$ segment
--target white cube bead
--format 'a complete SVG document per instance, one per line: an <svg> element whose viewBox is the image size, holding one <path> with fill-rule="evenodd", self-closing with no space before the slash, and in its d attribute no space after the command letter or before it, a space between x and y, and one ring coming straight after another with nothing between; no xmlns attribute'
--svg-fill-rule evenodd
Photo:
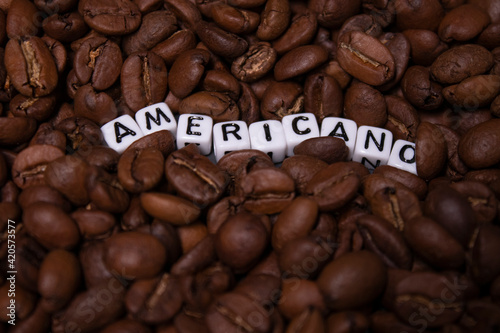
<svg viewBox="0 0 500 333"><path fill-rule="evenodd" d="M391 151L393 136L389 130L370 126L360 126L358 129L355 150L353 156L353 161L359 162L363 164L372 172L378 166L387 164Z"/></svg>
<svg viewBox="0 0 500 333"><path fill-rule="evenodd" d="M394 167L410 172L417 176L415 143L403 140L397 140L393 146L392 151L387 164Z"/></svg>
<svg viewBox="0 0 500 333"><path fill-rule="evenodd" d="M192 143L196 144L200 150L201 154L206 155L210 154L212 147L212 134L213 120L210 116L195 114L183 114L178 118L177 137L176 135L177 148L179 149Z"/></svg>
<svg viewBox="0 0 500 333"><path fill-rule="evenodd" d="M214 152L216 160L218 161L226 154L233 151L241 150L250 148L250 139L247 124L243 121L228 121L226 122L221 122L214 125L213 132L213 136Z"/></svg>
<svg viewBox="0 0 500 333"><path fill-rule="evenodd" d="M287 145L283 127L280 121L276 120L268 120L266 121L261 121L253 123L249 126L249 131L251 147L252 149L256 149L264 152L270 156L275 164L283 161L285 157Z"/></svg>
<svg viewBox="0 0 500 333"><path fill-rule="evenodd" d="M175 118L167 104L163 102L154 104L141 109L135 113L135 119L137 123L141 129L144 135L147 135L158 131L165 130L170 131L175 138L176 134L177 124Z"/></svg>
<svg viewBox="0 0 500 333"><path fill-rule="evenodd" d="M131 116L127 115L123 115L103 125L101 128L104 138L109 147L120 153L124 152L133 142L139 139L144 136L140 128Z"/></svg>
<svg viewBox="0 0 500 333"><path fill-rule="evenodd" d="M314 114L310 113L301 113L299 114L289 115L282 117L282 124L284 131L285 137L287 144L287 150L286 152L287 156L294 156L293 149L300 143L308 139L312 138L319 137L319 127Z"/></svg>
<svg viewBox="0 0 500 333"><path fill-rule="evenodd" d="M321 126L321 132L320 134L322 137L327 136L337 137L343 139L348 147L349 151L348 160L352 159L354 152L356 142L357 132L357 124L353 120L336 117L327 117L323 119Z"/></svg>

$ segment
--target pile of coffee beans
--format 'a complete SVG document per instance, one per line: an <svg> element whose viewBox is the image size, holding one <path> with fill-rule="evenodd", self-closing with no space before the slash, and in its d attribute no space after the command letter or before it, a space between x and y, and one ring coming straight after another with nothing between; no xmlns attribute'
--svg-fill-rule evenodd
<svg viewBox="0 0 500 333"><path fill-rule="evenodd" d="M285 333L325 332L444 333L499 333L500 327L500 1L493 0L0 0L0 332L200 333L231 332ZM175 114L199 114L211 117L215 122L277 120L296 113L312 113L320 124L326 117L340 117L391 131L394 138L415 143L417 175L387 165L370 172L363 164L348 160L349 150L342 139L327 136L304 141L278 167L266 153L251 149L229 152L215 164L193 144L177 148L173 134L165 130L143 136L120 154L106 145L100 127L113 119L164 101Z"/></svg>

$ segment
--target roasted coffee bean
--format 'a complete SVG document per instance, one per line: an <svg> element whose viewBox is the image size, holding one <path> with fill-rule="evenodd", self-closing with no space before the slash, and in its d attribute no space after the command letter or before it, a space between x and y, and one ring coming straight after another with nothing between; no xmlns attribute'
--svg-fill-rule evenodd
<svg viewBox="0 0 500 333"><path fill-rule="evenodd" d="M500 75L479 75L477 76L470 77L455 85L445 87L442 91L443 97L451 104L455 107L464 108L470 110L475 110L480 107L485 107L489 105L500 92Z"/></svg>
<svg viewBox="0 0 500 333"><path fill-rule="evenodd" d="M266 42L260 42L253 44L249 47L248 51L234 60L231 66L231 73L238 79L244 82L253 82L263 77L272 70L277 58L276 50Z"/></svg>
<svg viewBox="0 0 500 333"><path fill-rule="evenodd" d="M140 321L136 321L131 319L122 319L115 322L105 327L101 332L106 333L120 333L118 332L125 333L150 333L151 331L148 326L144 325Z"/></svg>
<svg viewBox="0 0 500 333"><path fill-rule="evenodd" d="M394 77L390 81L382 85L378 88L382 91L387 91L394 87L400 81L403 76L405 72L410 59L410 52L411 46L407 38L401 33L396 33L388 32L379 36L380 41L385 45L394 57L395 64Z"/></svg>
<svg viewBox="0 0 500 333"><path fill-rule="evenodd" d="M394 77L395 71L395 63L394 58L389 49L385 46L377 39L365 33L357 31L352 31L341 36L338 42L338 60L341 67L352 76L365 83L376 86L389 82Z"/></svg>
<svg viewBox="0 0 500 333"><path fill-rule="evenodd" d="M413 250L429 264L440 269L458 269L463 265L465 257L465 253L461 244L442 226L431 219L422 216L406 221L405 225L404 234L406 240Z"/></svg>
<svg viewBox="0 0 500 333"><path fill-rule="evenodd" d="M348 164L344 162L337 162L317 172L307 184L304 191L306 195L310 197L317 202L321 211L333 211L343 206L353 199L357 192L360 186L360 178Z"/></svg>
<svg viewBox="0 0 500 333"><path fill-rule="evenodd" d="M68 216L61 208L52 204L43 202L39 202L31 205L24 210L23 217L24 224L29 234L38 241L42 245L48 249L72 249L77 245L80 240L80 234L77 226L73 219Z"/></svg>
<svg viewBox="0 0 500 333"><path fill-rule="evenodd" d="M315 13L308 10L301 13L295 13L292 18L288 29L278 38L272 42L272 46L279 55L283 54L302 45L305 45L312 41L315 35L317 28L317 21Z"/></svg>
<svg viewBox="0 0 500 333"><path fill-rule="evenodd" d="M56 190L46 185L38 185L34 186L31 186L22 191L18 199L19 205L24 209L37 202L42 202L51 203L62 208L65 212L69 212L71 209L70 203Z"/></svg>
<svg viewBox="0 0 500 333"><path fill-rule="evenodd" d="M417 172L419 176L427 180L431 179L439 175L445 166L447 154L447 147L443 135L437 126L427 122L422 122L417 129L415 142L416 144L415 151L417 168Z"/></svg>
<svg viewBox="0 0 500 333"><path fill-rule="evenodd" d="M228 72L223 70L210 70L205 73L205 77L203 79L201 83L201 87L203 90L210 91L218 92L226 94L233 100L238 100L240 93L240 84L238 80Z"/></svg>
<svg viewBox="0 0 500 333"><path fill-rule="evenodd" d="M171 319L180 309L183 301L178 278L166 273L158 277L151 279L142 279L134 282L130 287L125 297L125 304L128 311L132 317L145 323L150 324L157 324Z"/></svg>
<svg viewBox="0 0 500 333"><path fill-rule="evenodd" d="M488 14L480 8L472 4L465 4L451 10L444 16L439 25L438 30L439 37L445 42L458 41L467 41L477 36L490 22L490 18Z"/></svg>
<svg viewBox="0 0 500 333"><path fill-rule="evenodd" d="M0 144L5 145L17 145L29 141L35 133L37 128L36 124L36 120L31 118L9 117L0 117Z"/></svg>
<svg viewBox="0 0 500 333"><path fill-rule="evenodd" d="M19 117L26 117L33 118L41 122L47 120L51 116L54 111L56 104L56 95L52 94L42 97L27 97L21 94L17 94L10 102L9 107L14 116Z"/></svg>
<svg viewBox="0 0 500 333"><path fill-rule="evenodd" d="M79 259L81 266L86 288L91 288L109 280L117 272L110 272L107 268L104 262L104 241L96 240L97 241L84 242L81 247L79 253Z"/></svg>
<svg viewBox="0 0 500 333"><path fill-rule="evenodd" d="M299 315L306 309L310 307L316 308L323 312L325 309L324 301L316 282L303 279L283 279L281 288L282 292L279 302L279 310L287 319L291 320Z"/></svg>
<svg viewBox="0 0 500 333"><path fill-rule="evenodd" d="M71 299L78 289L81 278L81 271L78 259L74 254L65 250L53 250L47 254L42 263L40 268L38 282L38 291L42 297L41 304L42 308L49 313L62 309Z"/></svg>
<svg viewBox="0 0 500 333"><path fill-rule="evenodd" d="M145 136L131 144L126 150L132 150L150 148L154 148L162 152L163 156L165 157L175 150L175 139L172 134L172 133L166 130L162 130L150 134Z"/></svg>
<svg viewBox="0 0 500 333"><path fill-rule="evenodd" d="M287 330L291 332L303 333L310 332L320 332L325 331L325 321L322 315L319 310L312 307L306 309L298 316L292 319L289 324Z"/></svg>
<svg viewBox="0 0 500 333"><path fill-rule="evenodd" d="M127 55L137 52L141 52L149 50L173 34L177 29L177 20L174 14L169 11L155 11L143 16L140 28L135 32L127 36L123 39L122 45L123 49Z"/></svg>
<svg viewBox="0 0 500 333"><path fill-rule="evenodd" d="M496 257L492 256L490 254L498 249L498 240L500 236L500 231L497 225L484 224L479 226L476 238L471 246L472 254L472 261L470 265L472 278L479 284L486 284L491 282L499 274L500 268L500 264Z"/></svg>
<svg viewBox="0 0 500 333"><path fill-rule="evenodd" d="M312 138L304 141L297 145L294 149L294 155L307 155L311 156L316 157L320 159L329 164L346 161L349 153L349 150L345 143L341 138L327 136L325 137Z"/></svg>
<svg viewBox="0 0 500 333"><path fill-rule="evenodd" d="M193 248L188 252L182 255L176 263L172 266L171 273L180 276L184 275L188 275L196 273L207 267L211 264L216 260L216 254L214 244L214 235L209 235L202 240Z"/></svg>
<svg viewBox="0 0 500 333"><path fill-rule="evenodd" d="M211 16L215 23L227 31L237 34L247 34L256 30L260 22L260 15L255 12L234 7L218 2L211 7Z"/></svg>
<svg viewBox="0 0 500 333"><path fill-rule="evenodd" d="M35 0L34 3L36 7L48 13L52 13L67 12L74 8L77 4L77 0Z"/></svg>
<svg viewBox="0 0 500 333"><path fill-rule="evenodd" d="M412 142L414 142L416 137L416 132L420 122L419 114L417 112L405 99L395 95L386 95L384 97L387 108L387 121L384 127L393 133L395 140L400 139Z"/></svg>
<svg viewBox="0 0 500 333"><path fill-rule="evenodd" d="M74 97L74 103L75 115L78 117L83 117L91 120L101 126L117 117L118 113L115 103L111 97L106 92L97 92L90 83L78 88Z"/></svg>
<svg viewBox="0 0 500 333"><path fill-rule="evenodd" d="M456 84L469 77L485 73L487 71L492 67L494 60L492 53L480 45L470 44L466 44L455 47L443 53L432 63L431 70L432 77L437 81L444 84Z"/></svg>
<svg viewBox="0 0 500 333"><path fill-rule="evenodd" d="M121 156L117 166L118 170L118 178L123 187L128 191L132 193L138 193L147 191L154 187L159 183L163 176L164 168L164 159L162 154L159 150L152 148L147 148L143 150L128 150Z"/></svg>
<svg viewBox="0 0 500 333"><path fill-rule="evenodd" d="M262 97L260 106L261 116L265 119L280 120L287 115L299 113L303 110L304 100L303 89L298 83L290 81L286 81L284 82L274 82L269 86Z"/></svg>
<svg viewBox="0 0 500 333"><path fill-rule="evenodd" d="M290 5L288 1L282 0L271 0L267 1L264 9L261 13L260 23L257 30L256 35L259 39L267 41L276 39L285 31L288 26L290 21L291 11Z"/></svg>
<svg viewBox="0 0 500 333"><path fill-rule="evenodd" d="M340 27L345 20L350 17L358 13L360 10L361 1L333 1L315 0L308 3L308 8L317 14L318 23L323 26L327 28L336 28Z"/></svg>
<svg viewBox="0 0 500 333"><path fill-rule="evenodd" d="M6 161L2 154L0 152L0 187L3 187L7 181L9 173Z"/></svg>
<svg viewBox="0 0 500 333"><path fill-rule="evenodd" d="M353 31L360 31L365 33L371 36L376 37L380 36L382 33L382 28L378 22L377 22L373 16L366 14L360 14L351 17L345 21L338 33L339 38L344 34Z"/></svg>
<svg viewBox="0 0 500 333"><path fill-rule="evenodd" d="M442 88L439 84L430 79L430 70L422 66L412 66L407 69L401 82L401 87L405 98L415 107L426 110L434 110L440 107L443 101L443 97L441 92Z"/></svg>
<svg viewBox="0 0 500 333"><path fill-rule="evenodd" d="M437 30L439 24L444 15L444 10L439 0L424 0L417 3L414 3L408 0L395 0L396 20L396 24L399 29L403 31L409 29L425 29L433 31Z"/></svg>
<svg viewBox="0 0 500 333"><path fill-rule="evenodd" d="M158 55L163 58L167 66L171 66L175 60L182 52L195 48L196 44L196 38L193 32L189 30L178 30L165 40L153 47L151 50Z"/></svg>
<svg viewBox="0 0 500 333"><path fill-rule="evenodd" d="M214 23L202 21L196 25L196 33L201 40L207 47L210 50L214 53L223 57L230 58L235 58L240 56L247 51L248 43L243 39L237 35L224 30L220 28Z"/></svg>
<svg viewBox="0 0 500 333"><path fill-rule="evenodd" d="M218 230L214 240L215 250L219 259L225 264L233 269L237 273L242 273L248 271L260 258L266 248L269 236L267 230L258 217L247 213L239 213L229 218Z"/></svg>
<svg viewBox="0 0 500 333"><path fill-rule="evenodd" d="M377 127L382 127L387 121L387 106L383 95L376 89L362 82L355 81L352 82L345 95L344 106L344 115L346 118L354 120L359 125L365 125Z"/></svg>
<svg viewBox="0 0 500 333"><path fill-rule="evenodd" d="M152 193L143 193L141 196L141 200L142 206L147 213L155 217L175 225L183 225L193 223L200 216L200 209L187 200L167 194L150 192Z"/></svg>
<svg viewBox="0 0 500 333"><path fill-rule="evenodd" d="M42 13L39 13L33 2L27 0L11 1L7 13L5 29L8 37L12 39L21 38L38 35L42 23L43 17Z"/></svg>
<svg viewBox="0 0 500 333"><path fill-rule="evenodd" d="M460 157L466 165L473 169L477 169L490 167L496 164L500 161L500 156L498 147L500 138L498 130L500 125L500 121L496 119L492 119L492 120L479 124L468 130L464 136L460 140L458 152Z"/></svg>
<svg viewBox="0 0 500 333"><path fill-rule="evenodd" d="M386 283L387 277L387 269L379 257L372 253L364 250L359 252L349 253L344 255L328 264L321 273L317 281L318 285L328 307L333 310L346 310L369 305L382 293ZM365 274L370 271L370 278Z"/></svg>
<svg viewBox="0 0 500 333"><path fill-rule="evenodd" d="M497 206L498 204L493 191L486 185L479 182L471 181L463 181L451 184L451 187L466 197L471 207L475 213L476 220L478 224L491 222L495 217L497 213Z"/></svg>
<svg viewBox="0 0 500 333"><path fill-rule="evenodd" d="M198 114L210 116L214 122L232 121L240 119L240 111L235 101L231 99L228 95L218 92L201 91L196 93L195 93L182 100L179 106L179 114L191 114L195 109Z"/></svg>
<svg viewBox="0 0 500 333"><path fill-rule="evenodd" d="M55 63L51 53L43 40L35 36L18 39L10 39L5 48L5 67L14 87L25 96L38 97L45 96L51 93L55 89L58 82L58 75Z"/></svg>
<svg viewBox="0 0 500 333"><path fill-rule="evenodd" d="M427 183L421 178L409 172L387 165L382 166L378 167L374 170L373 174L379 174L383 176L388 179L398 182L402 184L415 193L420 200L424 199L427 193Z"/></svg>
<svg viewBox="0 0 500 333"><path fill-rule="evenodd" d="M319 123L326 117L340 117L342 113L343 102L343 96L341 88L333 76L325 74L320 73L316 74L312 74L307 77L304 86L304 111L315 115Z"/></svg>
<svg viewBox="0 0 500 333"><path fill-rule="evenodd" d="M89 197L86 187L86 177L88 170L88 163L81 159L74 156L67 155L59 157L49 164L45 170L45 177L47 184L54 188L66 197L71 202L76 205L84 205L88 203Z"/></svg>
<svg viewBox="0 0 500 333"><path fill-rule="evenodd" d="M80 14L82 14L86 23L94 30L105 35L123 35L128 34L138 29L140 25L142 16L136 4L132 1L118 0L109 0L105 1L91 0L84 0L79 3Z"/></svg>
<svg viewBox="0 0 500 333"><path fill-rule="evenodd" d="M12 167L12 177L17 186L23 189L30 186L37 185L42 185L46 183L45 175L45 171L49 163L64 155L63 151L56 147L51 145L34 145L23 150L16 158Z"/></svg>
<svg viewBox="0 0 500 333"><path fill-rule="evenodd" d="M193 91L200 81L205 71L205 67L208 63L210 58L210 54L208 51L198 48L186 51L180 54L176 61L172 65L169 75L169 83L170 89L174 95L181 99L186 97Z"/></svg>
<svg viewBox="0 0 500 333"><path fill-rule="evenodd" d="M245 121L249 125L254 122L258 121L260 118L260 110L259 101L257 97L249 85L240 81L241 94L237 102L238 107L240 111L241 120Z"/></svg>
<svg viewBox="0 0 500 333"><path fill-rule="evenodd" d="M243 206L250 212L258 214L272 214L280 212L292 201L295 195L295 185L293 179L288 176L285 172L275 168L261 168L253 171L242 177L237 185L241 194L245 199Z"/></svg>
<svg viewBox="0 0 500 333"><path fill-rule="evenodd" d="M73 68L79 81L82 85L89 83L97 90L104 90L112 86L119 76L122 65L122 59L120 47L115 43L108 39L101 37L94 37L85 40L81 45L75 55Z"/></svg>
<svg viewBox="0 0 500 333"><path fill-rule="evenodd" d="M439 36L433 31L421 29L409 29L402 32L408 39L411 46L411 56L412 60L416 65L427 66L431 65L442 53L448 50L448 45L440 40Z"/></svg>
<svg viewBox="0 0 500 333"><path fill-rule="evenodd" d="M349 311L345 311L330 315L327 319L326 325L328 333L337 332L346 332L359 333L366 332L370 326L370 320L366 315L361 312Z"/></svg>
<svg viewBox="0 0 500 333"><path fill-rule="evenodd" d="M66 136L61 131L53 129L53 126L48 123L44 123L39 126L38 130L30 141L28 145L52 145L62 150L66 150Z"/></svg>
<svg viewBox="0 0 500 333"><path fill-rule="evenodd" d="M90 202L99 209L112 213L123 213L128 207L130 198L128 193L123 188L119 182L116 175L108 173L107 171L98 167L91 167L87 175L86 186Z"/></svg>
<svg viewBox="0 0 500 333"><path fill-rule="evenodd" d="M276 63L274 69L274 76L277 81L283 81L304 74L325 63L328 59L328 53L323 47L316 45L303 45L305 46L300 46L284 54Z"/></svg>
<svg viewBox="0 0 500 333"><path fill-rule="evenodd" d="M388 221L382 218L372 215L367 214L359 217L356 222L357 227L364 241L364 247L378 255L388 267L407 269L411 269L413 256L410 250L406 244L400 232Z"/></svg>
<svg viewBox="0 0 500 333"><path fill-rule="evenodd" d="M34 309L36 305L36 295L28 291L21 287L16 286L15 295L16 293L16 318L23 319L27 318ZM11 284L12 283L8 282L3 284L0 288L1 294L0 302L7 307L11 304L8 295L11 291ZM11 320L7 314L2 314L0 318L4 323Z"/></svg>
<svg viewBox="0 0 500 333"><path fill-rule="evenodd" d="M58 14L56 13L44 19L42 27L47 35L61 42L66 42L64 43L72 42L82 37L87 32L88 28L84 20L83 16L76 12L69 12L71 13Z"/></svg>
<svg viewBox="0 0 500 333"><path fill-rule="evenodd" d="M76 223L82 236L86 240L90 240L101 239L106 238L110 236L114 230L116 226L116 221L115 217L111 214L107 212L99 210L90 210L80 209L73 212L70 216Z"/></svg>
<svg viewBox="0 0 500 333"><path fill-rule="evenodd" d="M83 332L94 332L100 329L116 320L122 315L124 308L124 303L125 287L117 278L111 278L103 282L77 294L65 309L52 317L52 331L55 333L62 333L72 330L76 327ZM81 308L89 308L88 312L82 312ZM94 320L87 320L91 314Z"/></svg>
<svg viewBox="0 0 500 333"><path fill-rule="evenodd" d="M166 95L167 87L167 70L163 59L159 56L152 52L140 52L129 56L125 61L121 70L121 90L126 103L134 112L140 109L152 104L158 103L163 101Z"/></svg>
<svg viewBox="0 0 500 333"><path fill-rule="evenodd" d="M198 24L202 18L200 12L196 6L194 2L183 0L166 0L165 3L167 9L171 10L178 19L186 26L191 30L195 30Z"/></svg>

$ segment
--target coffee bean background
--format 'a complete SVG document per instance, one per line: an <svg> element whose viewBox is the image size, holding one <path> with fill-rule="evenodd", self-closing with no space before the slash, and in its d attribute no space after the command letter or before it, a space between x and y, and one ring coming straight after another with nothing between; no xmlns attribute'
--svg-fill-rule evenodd
<svg viewBox="0 0 500 333"><path fill-rule="evenodd" d="M499 333L500 327L500 6L498 0L51 0L0 0L0 304L0 332L142 332L147 333L228 332L410 332ZM122 155L105 145L100 125L164 100L175 114L202 113L216 121L242 120L248 123L311 111L319 122L331 115L390 130L395 138L415 142L418 176L389 166L380 166L372 174L360 163L348 161L348 150L342 139L327 137L305 140L277 167L266 154L252 149L229 153L214 165L194 144L176 149L174 136L166 130L137 139ZM16 326L8 325L8 221L16 220Z"/></svg>

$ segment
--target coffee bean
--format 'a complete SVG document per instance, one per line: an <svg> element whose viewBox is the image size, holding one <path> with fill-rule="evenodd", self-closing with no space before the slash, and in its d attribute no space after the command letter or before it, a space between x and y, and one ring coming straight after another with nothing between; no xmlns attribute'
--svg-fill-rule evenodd
<svg viewBox="0 0 500 333"><path fill-rule="evenodd" d="M83 117L91 120L101 126L117 117L118 113L117 109L113 100L106 92L97 92L90 83L78 88L74 97L74 103L75 115L79 117Z"/></svg>
<svg viewBox="0 0 500 333"><path fill-rule="evenodd" d="M159 183L163 176L164 160L162 153L160 151L153 148L148 148L143 150L127 150L126 153L122 154L118 163L118 179L127 191L134 193L138 193L146 191L154 187Z"/></svg>
<svg viewBox="0 0 500 333"><path fill-rule="evenodd" d="M175 60L182 52L195 48L196 44L196 38L193 32L189 30L179 30L174 33L168 38L161 42L151 49L156 54L163 58L167 66L171 66Z"/></svg>
<svg viewBox="0 0 500 333"><path fill-rule="evenodd" d="M86 23L93 29L100 33L107 35L123 35L128 34L136 30L140 25L142 16L138 8L134 2L122 0L108 0L104 1L90 0L84 0L79 3L80 12L83 16Z"/></svg>
<svg viewBox="0 0 500 333"><path fill-rule="evenodd" d="M316 157L320 159L329 164L346 161L349 153L349 150L345 143L342 139L335 137L325 136L327 137L321 137L308 139L304 141L297 145L294 149L294 155L307 155L311 156Z"/></svg>
<svg viewBox="0 0 500 333"><path fill-rule="evenodd" d="M429 66L442 54L448 50L448 45L440 40L439 36L433 31L421 29L409 29L402 32L407 38L411 46L411 58L415 64L423 66ZM439 80L439 82L444 83Z"/></svg>
<svg viewBox="0 0 500 333"><path fill-rule="evenodd" d="M345 96L344 105L344 114L346 118L354 120L359 125L364 125L378 127L382 127L387 121L387 106L383 95L376 89L362 82L354 81L348 89ZM358 96L364 96L361 98Z"/></svg>
<svg viewBox="0 0 500 333"><path fill-rule="evenodd" d="M292 50L299 46L308 44L313 39L317 29L317 21L315 13L308 10L303 13L294 13L290 22L288 29L278 38L272 42L272 46L276 51L280 55Z"/></svg>
<svg viewBox="0 0 500 333"><path fill-rule="evenodd" d="M260 22L260 15L257 13L252 11L241 9L220 2L213 5L210 13L215 23L222 28L229 32L237 34L247 34L256 30Z"/></svg>
<svg viewBox="0 0 500 333"><path fill-rule="evenodd" d="M329 332L336 331L364 332L371 326L369 318L361 312L349 311L345 311L330 315L327 319L327 323L326 324Z"/></svg>
<svg viewBox="0 0 500 333"><path fill-rule="evenodd" d="M5 145L17 145L29 141L36 131L36 120L31 118L9 117L0 117L0 144Z"/></svg>
<svg viewBox="0 0 500 333"><path fill-rule="evenodd" d="M496 119L492 119L492 120L479 124L470 129L460 140L458 152L460 157L466 165L474 169L485 168L492 166L498 163L500 156L498 152L498 144L499 136L497 135L500 122Z"/></svg>
<svg viewBox="0 0 500 333"><path fill-rule="evenodd" d="M52 114L56 105L57 97L53 94L39 98L35 97L28 97L18 94L9 102L9 107L13 114L18 117L28 117L33 118L40 122L48 119Z"/></svg>
<svg viewBox="0 0 500 333"><path fill-rule="evenodd" d="M141 333L151 333L150 329L145 325L138 321L133 320L129 319L123 319L115 322L107 326L101 331L104 333L116 333L120 332L125 333L134 333L132 332Z"/></svg>
<svg viewBox="0 0 500 333"><path fill-rule="evenodd" d="M56 66L53 57L45 43L42 39L33 36L20 39L11 39L7 44L5 50L5 66L15 88L25 96L38 97L49 95L55 89L58 82L58 75Z"/></svg>
<svg viewBox="0 0 500 333"><path fill-rule="evenodd" d="M438 127L428 122L422 122L418 127L416 135L416 154L417 172L419 176L427 180L436 177L443 170L447 155L447 150L446 143L442 134Z"/></svg>
<svg viewBox="0 0 500 333"><path fill-rule="evenodd" d="M277 58L276 50L266 42L258 42L250 46L247 52L234 60L231 66L231 73L238 79L244 82L253 82L263 77L272 70Z"/></svg>
<svg viewBox="0 0 500 333"><path fill-rule="evenodd" d="M88 27L85 23L83 16L76 12L69 12L71 13L58 14L56 13L44 19L42 27L47 35L59 41L64 42L72 42L82 37L88 31Z"/></svg>
<svg viewBox="0 0 500 333"><path fill-rule="evenodd" d="M248 43L243 39L237 35L224 30L213 23L204 21L202 21L196 25L196 33L201 40L207 47L210 50L214 53L223 57L230 58L235 58L240 56L248 49Z"/></svg>
<svg viewBox="0 0 500 333"><path fill-rule="evenodd" d="M299 113L303 110L304 102L303 88L298 83L290 81L283 82L274 82L266 89L264 94L262 97L260 106L261 116L267 120L280 120L287 115Z"/></svg>
<svg viewBox="0 0 500 333"><path fill-rule="evenodd" d="M267 1L264 9L261 13L260 23L257 30L256 35L259 39L267 41L275 39L281 35L285 31L288 26L290 21L291 11L290 5L288 1L282 0L271 0Z"/></svg>
<svg viewBox="0 0 500 333"><path fill-rule="evenodd" d="M210 70L205 73L205 76L201 83L201 86L203 90L218 92L226 94L234 100L238 100L240 93L240 83L234 76L227 72L223 70Z"/></svg>
<svg viewBox="0 0 500 333"><path fill-rule="evenodd" d="M43 19L42 13L38 12L36 7L31 1L25 0L18 1L12 1L8 9L6 20L6 33L10 39L20 38L38 35Z"/></svg>
<svg viewBox="0 0 500 333"><path fill-rule="evenodd" d="M117 222L115 217L111 214L107 212L99 210L80 210L73 211L70 216L75 221L79 228L80 232L85 240L90 240L101 239L109 237L113 232L116 226Z"/></svg>
<svg viewBox="0 0 500 333"><path fill-rule="evenodd" d="M399 29L403 31L409 29L425 29L435 31L444 15L444 11L440 1L434 0L425 0L418 3L414 3L408 0L398 0L395 2L396 20L396 24Z"/></svg>
<svg viewBox="0 0 500 333"><path fill-rule="evenodd" d="M316 45L306 45L304 46L300 46L284 54L276 63L274 69L274 76L277 81L283 81L306 73L321 65L328 60L328 55L326 50L320 46Z"/></svg>
<svg viewBox="0 0 500 333"><path fill-rule="evenodd" d="M179 114L190 114L193 110L197 110L197 113L209 116L216 122L231 121L238 120L240 116L240 111L236 102L227 95L219 92L200 91L193 94L182 100L179 106Z"/></svg>
<svg viewBox="0 0 500 333"><path fill-rule="evenodd" d="M439 84L431 80L429 69L422 66L412 66L407 69L401 82L401 86L404 96L413 106L426 110L434 110L441 106L443 101L443 97L441 92L442 88Z"/></svg>
<svg viewBox="0 0 500 333"><path fill-rule="evenodd" d="M333 1L333 2L321 0L314 0L309 3L308 6L309 9L317 14L318 23L323 26L327 28L336 28L340 27L345 20L350 17L358 13L360 9L361 1Z"/></svg>
<svg viewBox="0 0 500 333"><path fill-rule="evenodd" d="M438 29L438 33L441 39L446 42L450 42L454 40L459 41L467 41L478 35L490 22L490 18L484 10L472 4L465 4L455 8L446 14L440 23Z"/></svg>

